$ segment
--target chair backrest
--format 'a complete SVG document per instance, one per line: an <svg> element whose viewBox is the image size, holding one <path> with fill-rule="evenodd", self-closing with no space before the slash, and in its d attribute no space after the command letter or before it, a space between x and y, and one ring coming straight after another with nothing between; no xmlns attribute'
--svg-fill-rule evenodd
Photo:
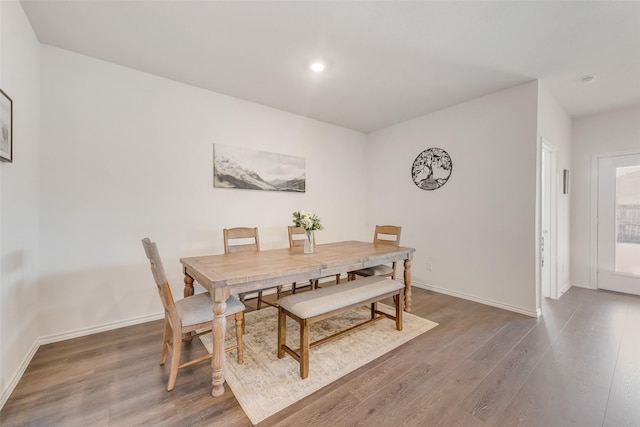
<svg viewBox="0 0 640 427"><path fill-rule="evenodd" d="M288 227L289 247L291 248L304 246L306 235L306 231L303 227L289 226ZM312 231L312 238L315 246L315 236Z"/></svg>
<svg viewBox="0 0 640 427"><path fill-rule="evenodd" d="M400 245L401 230L401 226L385 225L376 225L374 233L373 243L388 244L398 246Z"/></svg>
<svg viewBox="0 0 640 427"><path fill-rule="evenodd" d="M146 255L150 263L153 276L157 286L158 292L163 304L166 314L167 314L172 325L179 325L179 318L175 308L175 304L162 262L155 242L151 242L149 238L144 238L142 241Z"/></svg>
<svg viewBox="0 0 640 427"><path fill-rule="evenodd" d="M237 228L223 229L225 254L241 252L256 252L260 251L259 236L257 227L235 227Z"/></svg>

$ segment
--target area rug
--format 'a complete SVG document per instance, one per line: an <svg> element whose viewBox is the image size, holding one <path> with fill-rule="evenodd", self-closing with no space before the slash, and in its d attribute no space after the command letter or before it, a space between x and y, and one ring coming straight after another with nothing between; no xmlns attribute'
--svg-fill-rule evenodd
<svg viewBox="0 0 640 427"><path fill-rule="evenodd" d="M226 386L230 387L244 411L254 425L301 399L419 335L437 326L435 322L407 313L403 313L403 331L396 331L394 320L383 319L311 349L310 356L309 377L303 381L299 375L299 365L289 354L282 359L277 359L277 308L271 307L245 314L246 330L244 337L244 363L238 365L235 352L227 353L225 374ZM314 341L367 319L371 316L369 310L362 308L312 324L310 330L310 340ZM296 322L287 319L287 344L293 348L298 348L299 330ZM212 334L205 334L200 337L208 352L212 351ZM228 322L227 337L232 343L235 339L234 322ZM380 308L392 314L393 308L379 304Z"/></svg>

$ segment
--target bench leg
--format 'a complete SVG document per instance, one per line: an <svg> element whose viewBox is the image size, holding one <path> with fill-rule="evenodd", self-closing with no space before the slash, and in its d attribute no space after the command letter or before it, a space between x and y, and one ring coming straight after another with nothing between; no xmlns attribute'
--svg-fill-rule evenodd
<svg viewBox="0 0 640 427"><path fill-rule="evenodd" d="M278 336L277 343L278 341L277 350L277 356L279 360L285 356L284 346L286 343L286 315L282 308L278 308Z"/></svg>
<svg viewBox="0 0 640 427"><path fill-rule="evenodd" d="M303 319L300 323L300 375L302 379L306 379L308 377L309 369L309 323L307 319Z"/></svg>
<svg viewBox="0 0 640 427"><path fill-rule="evenodd" d="M396 303L396 311L395 316L396 314L396 328L398 331L402 331L403 327L402 322L403 313L404 309L404 292L400 291L398 295L394 298Z"/></svg>
<svg viewBox="0 0 640 427"><path fill-rule="evenodd" d="M235 319L237 347L236 352L237 350L237 360L239 364L243 364L243 343L244 321L244 311L241 311L235 314Z"/></svg>

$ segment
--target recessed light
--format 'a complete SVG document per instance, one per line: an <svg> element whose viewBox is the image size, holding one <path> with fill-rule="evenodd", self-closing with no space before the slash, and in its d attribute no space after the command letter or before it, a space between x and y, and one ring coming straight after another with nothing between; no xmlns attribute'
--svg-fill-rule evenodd
<svg viewBox="0 0 640 427"><path fill-rule="evenodd" d="M315 72L321 72L325 70L326 69L326 65L323 62L319 61L315 61L310 64L310 69Z"/></svg>
<svg viewBox="0 0 640 427"><path fill-rule="evenodd" d="M586 75L579 78L579 82L585 84L591 83L595 80L597 76L593 75Z"/></svg>

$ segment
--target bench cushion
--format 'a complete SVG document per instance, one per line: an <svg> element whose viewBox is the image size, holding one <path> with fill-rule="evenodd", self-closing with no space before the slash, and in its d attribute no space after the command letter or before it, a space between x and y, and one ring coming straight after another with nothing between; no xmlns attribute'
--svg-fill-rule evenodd
<svg viewBox="0 0 640 427"><path fill-rule="evenodd" d="M305 319L353 305L389 293L399 290L404 288L404 284L400 282L382 277L373 276L365 278L351 281L346 283L323 288L307 292L287 296L278 300L278 305L287 311L300 318Z"/></svg>

